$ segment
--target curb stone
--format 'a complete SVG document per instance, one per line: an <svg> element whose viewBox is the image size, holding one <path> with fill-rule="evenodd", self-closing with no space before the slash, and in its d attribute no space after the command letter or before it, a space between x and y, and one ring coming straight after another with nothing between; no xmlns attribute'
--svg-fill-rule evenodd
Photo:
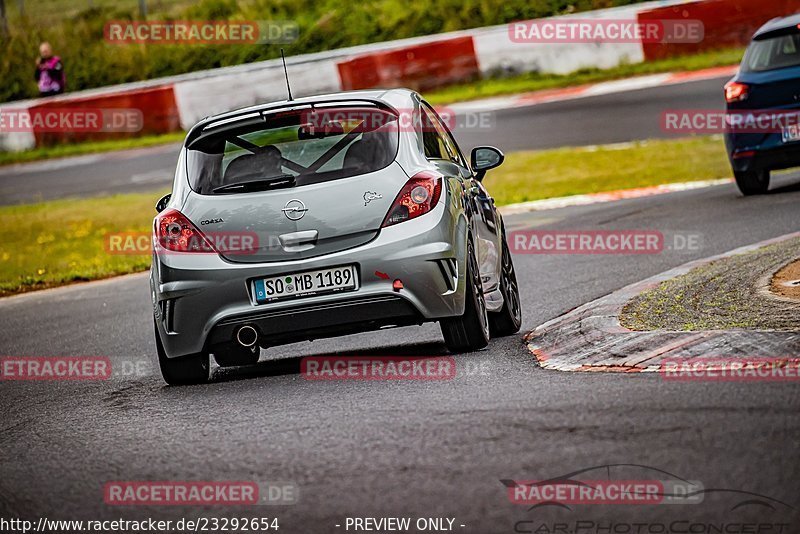
<svg viewBox="0 0 800 534"><path fill-rule="evenodd" d="M545 369L563 371L642 372L658 372L662 361L668 358L689 358L712 355L730 357L783 357L800 354L800 332L759 330L657 331L642 332L629 330L620 324L619 315L629 300L667 280L683 275L696 268L718 260L745 253L800 236L800 231L742 247L714 256L690 262L628 286L576 308L539 326L525 336L524 340L540 366Z"/></svg>

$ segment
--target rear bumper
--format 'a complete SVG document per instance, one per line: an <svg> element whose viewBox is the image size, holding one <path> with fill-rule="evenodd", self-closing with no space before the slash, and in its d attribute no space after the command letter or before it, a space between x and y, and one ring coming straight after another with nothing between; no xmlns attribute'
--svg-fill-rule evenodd
<svg viewBox="0 0 800 534"><path fill-rule="evenodd" d="M771 170L780 170L800 166L800 142L784 143L780 134L725 134L725 141L727 153L733 170L739 172Z"/></svg>
<svg viewBox="0 0 800 534"><path fill-rule="evenodd" d="M180 254L154 255L151 273L151 288L157 328L167 356L171 358L208 350L212 345L232 341L239 326L250 324L260 331L260 343L272 345L370 330L384 326L417 324L464 313L465 259L467 224L463 214L453 213L441 202L431 213L417 219L383 229L372 242L351 249L301 260L254 264L230 263L215 254ZM257 278L342 265L357 264L361 285L354 291L309 297L257 305L252 292L252 281ZM398 293L392 287L393 279L403 280L404 288ZM456 275L447 279L448 261Z"/></svg>
<svg viewBox="0 0 800 534"><path fill-rule="evenodd" d="M275 345L304 340L308 340L373 330L387 326L405 326L424 323L425 319L412 303L400 296L382 295L370 297L361 297L313 305L307 305L294 309L255 312L245 315L227 318L217 323L212 329L208 337L207 346L212 347L217 344L231 342L240 326L252 325L259 333L259 339Z"/></svg>
<svg viewBox="0 0 800 534"><path fill-rule="evenodd" d="M734 171L738 172L787 169L800 166L800 147L786 148L756 151L754 156L731 159L731 164Z"/></svg>

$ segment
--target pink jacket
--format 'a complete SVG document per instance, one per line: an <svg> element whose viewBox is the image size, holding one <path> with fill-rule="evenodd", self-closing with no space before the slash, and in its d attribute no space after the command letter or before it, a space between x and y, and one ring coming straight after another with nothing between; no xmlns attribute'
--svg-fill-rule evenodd
<svg viewBox="0 0 800 534"><path fill-rule="evenodd" d="M38 83L39 91L43 93L50 92L63 92L66 85L66 79L62 63L58 56L53 56L45 60L42 60L37 67L35 74L35 78Z"/></svg>

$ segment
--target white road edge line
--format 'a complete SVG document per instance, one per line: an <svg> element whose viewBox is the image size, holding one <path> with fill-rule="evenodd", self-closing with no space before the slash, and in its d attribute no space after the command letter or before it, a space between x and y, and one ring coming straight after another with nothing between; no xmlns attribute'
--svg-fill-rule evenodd
<svg viewBox="0 0 800 534"><path fill-rule="evenodd" d="M65 293L77 291L91 287L96 287L101 285L114 283L129 279L149 277L149 268L141 272L118 275L96 280L81 282L76 282L61 286L38 290L29 291L24 293L0 297L0 307L37 298L46 298L50 297L55 293Z"/></svg>
<svg viewBox="0 0 800 534"><path fill-rule="evenodd" d="M731 179L723 179L667 184L639 189L634 189L584 195L577 195L532 201L499 207L502 216L533 211L540 211L573 206L579 206L654 195L697 189L730 183ZM51 292L73 291L99 284L115 282L122 278L145 276L149 271L117 276L93 281L76 283L42 290L38 290L0 298L0 306L32 298L48 296Z"/></svg>
<svg viewBox="0 0 800 534"><path fill-rule="evenodd" d="M457 114L486 111L498 111L507 109L528 107L544 104L567 101L597 96L628 92L658 87L678 85L734 76L735 69L731 67L731 73L716 71L710 73L706 76L700 75L684 78L682 74L691 74L692 70L686 73L680 72L672 72L637 76L588 85L579 91L570 91L571 86L563 87L563 93L557 89L536 91L506 96L490 97L483 99L454 103L437 107L447 108Z"/></svg>
<svg viewBox="0 0 800 534"><path fill-rule="evenodd" d="M663 194L704 188L727 184L732 182L731 178L716 179L665 184L642 188L578 195L537 200L507 205L499 208L502 215L508 215L535 211L539 211L609 202L634 198L638 198Z"/></svg>

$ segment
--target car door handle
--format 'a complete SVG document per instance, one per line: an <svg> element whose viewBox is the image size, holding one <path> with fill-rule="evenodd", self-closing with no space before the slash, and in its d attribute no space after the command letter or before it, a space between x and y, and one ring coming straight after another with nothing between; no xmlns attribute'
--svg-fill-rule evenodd
<svg viewBox="0 0 800 534"><path fill-rule="evenodd" d="M308 230L284 234L280 235L279 238L281 245L286 252L301 252L313 248L316 244L318 237L318 230Z"/></svg>

